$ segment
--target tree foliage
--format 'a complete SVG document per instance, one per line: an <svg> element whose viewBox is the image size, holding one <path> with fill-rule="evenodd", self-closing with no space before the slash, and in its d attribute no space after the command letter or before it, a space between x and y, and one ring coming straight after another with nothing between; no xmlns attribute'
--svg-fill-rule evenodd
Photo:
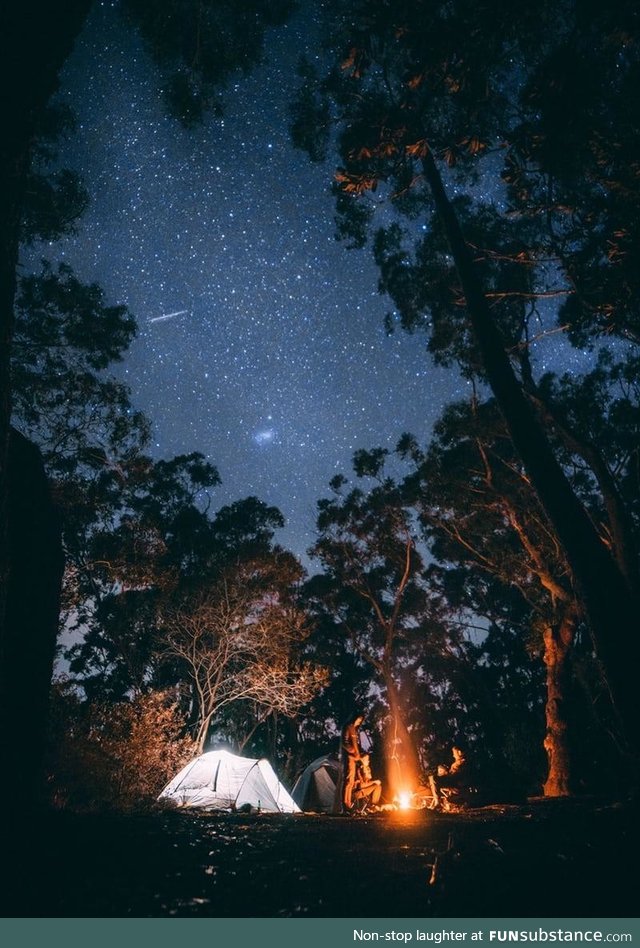
<svg viewBox="0 0 640 948"><path fill-rule="evenodd" d="M160 4L150 0L125 0L124 9L146 41L151 55L164 76L164 94L169 111L188 127L201 121L207 111L221 114L222 106L220 95L233 75L247 74L262 59L265 31L286 21L295 6L293 0L246 0L240 5L228 0L212 0L196 3L191 0L169 0Z"/></svg>
<svg viewBox="0 0 640 948"><path fill-rule="evenodd" d="M184 717L172 692L154 691L130 701L85 703L66 682L60 679L53 687L47 767L50 800L56 808L90 811L104 809L131 810L153 805L163 787L194 754L194 742L185 734Z"/></svg>
<svg viewBox="0 0 640 948"><path fill-rule="evenodd" d="M624 270L627 210L608 214L631 181L615 155L636 140L634 77L637 71L637 22L625 0L602 10L595 5L534 3L518 18L504 1L430 3L414 0L392 5L381 2L336 5L338 27L331 43L332 63L324 79L316 83L316 100L310 95L307 82L297 109L307 102L319 116L318 101L326 105L337 127L336 185L342 232L361 245L370 214L349 218L355 200L365 200L372 211L386 199L409 224L394 223L376 233L375 249L382 276L381 289L390 293L406 328L425 327L431 332L431 347L443 362L460 362L466 374L486 379L495 396L516 449L566 557L631 741L635 742L633 682L621 653L636 653L637 637L621 630L637 628L638 586L594 528L586 509L567 478L546 419L530 399L535 383L528 353L530 325L542 298L562 298L561 317L569 316L574 340L590 325L592 338L606 329L632 339L627 300L633 276ZM582 57L578 74L602 64L608 80L602 86L591 80L571 122L562 123L554 94L557 83L566 108L574 85L578 58ZM607 103L615 95L627 103L632 119L623 118L613 135L607 135ZM600 283L620 317L615 331L595 288L588 288L597 261ZM448 197L450 189L467 192L464 202ZM304 146L297 115L297 144ZM413 222L422 214L423 231ZM489 190L493 200L478 198Z"/></svg>
<svg viewBox="0 0 640 948"><path fill-rule="evenodd" d="M368 691L380 694L385 704L381 714L389 756L397 759L400 772L418 775L420 750L413 731L417 732L413 696L415 680L437 682L443 655L456 649L455 636L439 611L437 602L430 594L411 509L405 503L397 485L383 473L386 451L356 452L353 468L360 477L376 478L369 490L359 486L350 488L345 477L336 477L332 482L333 496L318 501L318 539L310 552L322 566L323 574L310 582L309 590L326 625L330 622L335 630L332 637L342 641L341 647L367 668L373 677ZM394 772L391 777L397 783L400 775Z"/></svg>
<svg viewBox="0 0 640 948"><path fill-rule="evenodd" d="M303 660L302 649L310 631L306 614L293 603L287 593L292 578L286 575L293 564L282 561L246 562L232 571L225 571L213 586L198 596L163 611L161 655L176 663L178 672L189 685L194 705L196 744L202 752L212 725L225 707L240 702L250 704L256 715L256 725L275 714L287 717L295 716L326 681L326 670Z"/></svg>

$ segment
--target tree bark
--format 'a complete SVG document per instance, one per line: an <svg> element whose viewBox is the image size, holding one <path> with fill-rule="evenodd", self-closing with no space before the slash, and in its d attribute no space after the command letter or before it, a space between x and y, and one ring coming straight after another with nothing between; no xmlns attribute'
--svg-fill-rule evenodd
<svg viewBox="0 0 640 948"><path fill-rule="evenodd" d="M214 712L212 711L203 718L200 722L195 740L197 756L203 754L208 735L211 722Z"/></svg>
<svg viewBox="0 0 640 948"><path fill-rule="evenodd" d="M640 748L640 736L636 725L638 709L637 690L637 669L640 665L639 605L615 561L598 536L586 512L577 498L554 455L548 440L524 393L506 353L504 342L482 291L470 251L432 155L428 153L424 160L424 172L432 192L436 210L442 222L456 266L466 300L467 310L483 360L488 381L504 417L514 444L568 560L627 740L637 755Z"/></svg>
<svg viewBox="0 0 640 948"><path fill-rule="evenodd" d="M570 744L570 724L568 717L570 682L570 666L569 657L579 617L579 611L576 602L563 608L563 613L558 623L549 623L543 631L544 647L543 659L546 671L546 700L545 707L546 729L544 745L548 760L548 773L543 789L544 796L553 797L570 796L573 790L572 783Z"/></svg>

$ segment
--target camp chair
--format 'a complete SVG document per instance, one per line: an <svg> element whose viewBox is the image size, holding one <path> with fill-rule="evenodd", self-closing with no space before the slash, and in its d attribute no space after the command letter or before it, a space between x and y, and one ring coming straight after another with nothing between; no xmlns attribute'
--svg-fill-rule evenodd
<svg viewBox="0 0 640 948"><path fill-rule="evenodd" d="M353 806L352 813L359 815L366 815L369 809L369 798L364 795L361 796L354 792L353 801Z"/></svg>
<svg viewBox="0 0 640 948"><path fill-rule="evenodd" d="M412 794L412 806L419 809L423 808L433 810L438 808L440 803L438 790L433 775L428 775L428 785L421 786Z"/></svg>
<svg viewBox="0 0 640 948"><path fill-rule="evenodd" d="M356 790L353 795L353 812L358 815L365 815L372 810L371 797L369 794L360 793Z"/></svg>

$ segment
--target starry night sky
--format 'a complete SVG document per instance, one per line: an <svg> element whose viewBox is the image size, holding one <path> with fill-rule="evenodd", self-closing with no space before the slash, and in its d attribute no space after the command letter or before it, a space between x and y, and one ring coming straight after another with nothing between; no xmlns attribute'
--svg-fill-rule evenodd
<svg viewBox="0 0 640 948"><path fill-rule="evenodd" d="M301 555L313 541L316 502L336 472L349 472L353 451L359 447L394 446L402 431L411 431L424 441L445 402L464 393L465 385L455 373L434 368L427 354L425 336L385 335L382 318L391 304L377 293L377 273L368 251L350 251L334 239L334 202L329 192L332 168L313 165L289 143L287 106L297 81L295 69L299 55L311 49L306 24L299 19L269 34L266 63L227 88L223 121L209 117L201 128L187 131L165 113L159 79L141 43L120 20L115 3L97 3L62 77L61 99L76 111L78 132L63 148L62 161L81 172L93 200L74 237L44 249L49 258L69 261L82 279L102 284L110 303L125 303L137 317L140 332L118 373L131 387L134 402L154 423L154 455L160 457L200 450L219 468L223 483L213 496L214 509L252 493L281 509L288 523L278 540Z"/></svg>

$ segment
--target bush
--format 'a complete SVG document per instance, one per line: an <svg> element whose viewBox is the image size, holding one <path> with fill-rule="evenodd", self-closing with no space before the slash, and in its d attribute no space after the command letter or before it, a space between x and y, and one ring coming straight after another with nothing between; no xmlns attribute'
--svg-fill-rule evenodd
<svg viewBox="0 0 640 948"><path fill-rule="evenodd" d="M164 786L186 762L195 756L194 740L185 736L184 718L172 692L156 691L116 704L83 701L66 682L56 682L53 691L47 775L51 803L56 807L83 811L101 809L129 810L147 807L153 803Z"/></svg>

